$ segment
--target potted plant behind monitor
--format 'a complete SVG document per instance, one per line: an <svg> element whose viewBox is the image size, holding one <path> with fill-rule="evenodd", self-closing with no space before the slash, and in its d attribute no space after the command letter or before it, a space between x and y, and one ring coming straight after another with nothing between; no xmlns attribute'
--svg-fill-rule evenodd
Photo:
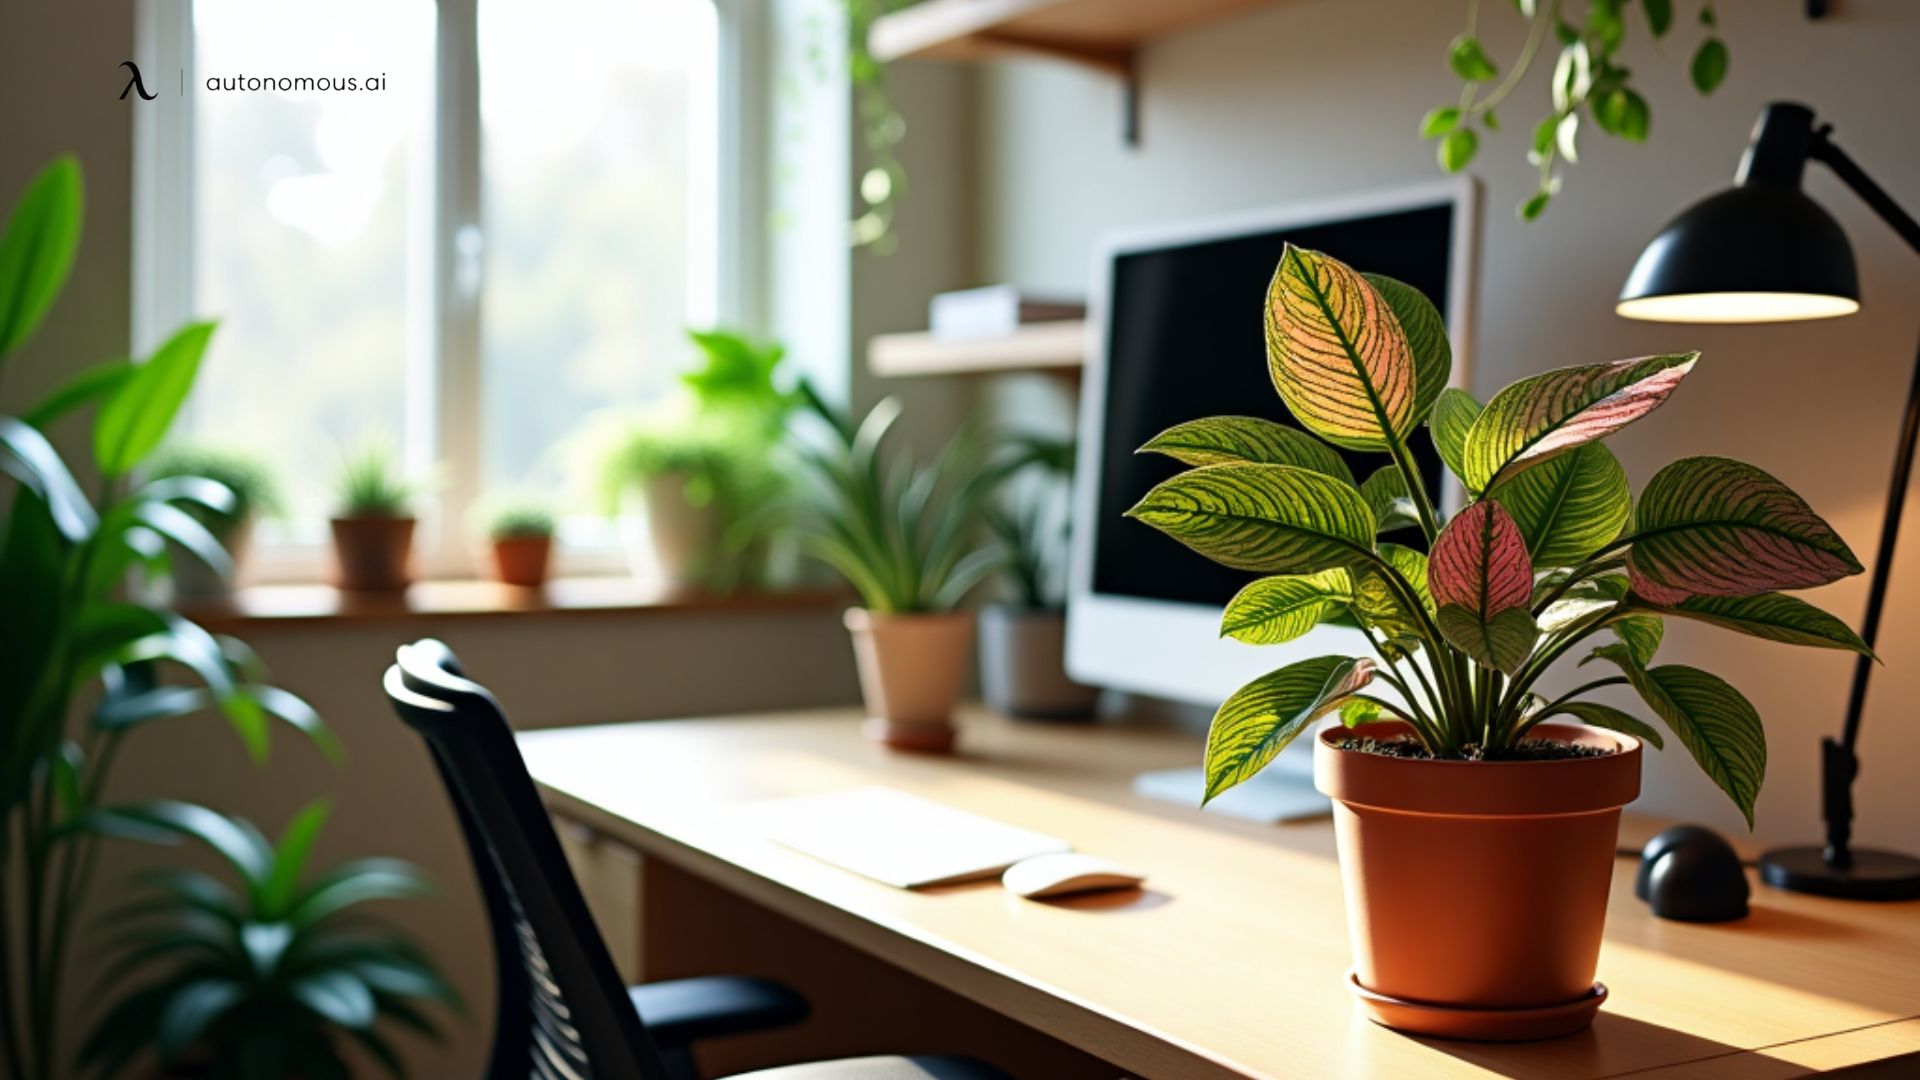
<svg viewBox="0 0 1920 1080"><path fill-rule="evenodd" d="M1610 686L1631 687L1751 822L1767 754L1756 709L1726 681L1690 666L1652 663L1667 618L1690 619L1778 642L1866 652L1863 642L1839 620L1781 591L1821 585L1861 570L1845 542L1798 496L1761 469L1720 457L1686 457L1657 472L1634 503L1623 469L1600 440L1660 406L1697 361L1695 352L1557 369L1510 384L1484 406L1447 385L1452 359L1438 312L1416 289L1289 246L1273 278L1264 310L1269 372L1281 398L1306 432L1245 416L1184 423L1146 445L1196 467L1152 489L1129 513L1221 564L1261 574L1226 606L1223 633L1257 645L1287 642L1334 618L1357 624L1377 657L1322 656L1282 666L1231 695L1214 717L1206 754L1207 799L1249 778L1323 715L1340 715L1314 742L1316 784L1332 798L1355 956L1350 982L1375 1020L1418 1033L1496 1039L1554 1036L1586 1027L1605 992L1594 980L1621 809L1638 792L1641 743L1663 744L1653 726L1587 695ZM1408 448L1422 424L1471 499L1450 521L1437 514ZM1551 664L1602 634L1585 656L1615 670L1558 693L1541 688ZM1322 442L1386 455L1384 468L1356 488ZM1380 526L1405 513L1421 524L1431 555L1375 539Z"/></svg>
<svg viewBox="0 0 1920 1080"><path fill-rule="evenodd" d="M368 438L343 458L338 477L338 508L330 523L336 562L335 585L341 589L361 591L403 591L412 581L412 542L416 522L410 507L416 488L403 474L396 455L388 442L380 438Z"/></svg>
<svg viewBox="0 0 1920 1080"><path fill-rule="evenodd" d="M172 596L178 600L216 599L228 595L247 558L257 521L281 512L279 487L267 465L259 458L243 451L185 443L162 448L145 471L150 480L182 476L211 478L233 493L233 507L220 512L194 504L184 509L210 531L228 553L232 564L231 572L224 576L198 558L175 559L171 576Z"/></svg>
<svg viewBox="0 0 1920 1080"><path fill-rule="evenodd" d="M1003 575L1012 594L1012 600L984 605L980 617L980 660L982 697L990 707L1017 718L1054 720L1091 718L1099 690L1072 682L1065 671L1065 613L1061 574L1068 529L1061 515L1061 491L1072 473L1075 450L1071 442L1023 435L1011 441L1012 459L1000 468L1011 481L1030 474L1037 483L1009 495L1003 505L987 507L984 517L1006 553Z"/></svg>
<svg viewBox="0 0 1920 1080"><path fill-rule="evenodd" d="M523 498L511 500L502 498L485 507L485 530L489 547L490 565L495 580L505 584L528 588L543 587L548 578L555 527L554 514L539 501Z"/></svg>
<svg viewBox="0 0 1920 1080"><path fill-rule="evenodd" d="M974 630L972 614L958 609L969 590L997 566L1001 553L972 543L982 504L996 482L967 432L951 441L931 463L916 466L908 457L886 455L883 443L902 410L896 398L883 399L858 425L802 384L809 408L832 432L828 447L802 447L801 458L817 489L800 525L805 549L846 577L863 603L845 613L869 719L868 735L893 748L933 752L949 752L957 734L951 716L965 679Z"/></svg>

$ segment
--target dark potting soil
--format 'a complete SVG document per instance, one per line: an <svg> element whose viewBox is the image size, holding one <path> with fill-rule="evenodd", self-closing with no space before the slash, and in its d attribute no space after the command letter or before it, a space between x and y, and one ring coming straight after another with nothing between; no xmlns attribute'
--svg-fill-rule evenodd
<svg viewBox="0 0 1920 1080"><path fill-rule="evenodd" d="M1490 761L1545 761L1608 756L1617 751L1603 748L1538 739L1524 741L1512 747L1490 751L1478 745L1464 746L1459 754L1443 760ZM1334 744L1341 749L1384 756L1431 761L1435 757L1416 740L1409 738L1377 739L1369 737L1350 736Z"/></svg>

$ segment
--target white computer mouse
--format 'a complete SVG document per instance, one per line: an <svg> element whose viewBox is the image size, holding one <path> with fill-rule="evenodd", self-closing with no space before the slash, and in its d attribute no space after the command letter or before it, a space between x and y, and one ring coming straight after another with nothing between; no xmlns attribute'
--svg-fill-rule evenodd
<svg viewBox="0 0 1920 1080"><path fill-rule="evenodd" d="M1002 875L1002 884L1011 892L1030 899L1048 898L1078 893L1138 887L1146 879L1143 873L1088 854L1067 852L1034 856L1013 864Z"/></svg>

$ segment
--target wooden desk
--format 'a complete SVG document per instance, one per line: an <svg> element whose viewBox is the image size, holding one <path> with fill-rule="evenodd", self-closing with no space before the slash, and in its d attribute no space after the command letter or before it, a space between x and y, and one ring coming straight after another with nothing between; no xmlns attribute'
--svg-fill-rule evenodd
<svg viewBox="0 0 1920 1080"><path fill-rule="evenodd" d="M1196 760L1196 736L1157 728L1021 726L978 711L964 717L963 756L947 759L892 754L861 739L851 710L550 730L521 736L522 750L555 811L634 847L653 860L947 989L1133 1074L1149 1078L1280 1077L1777 1077L1880 1062L1873 1075L1920 1076L1920 904L1849 904L1755 888L1753 916L1737 924L1695 925L1658 921L1631 895L1633 861L1620 860L1599 976L1612 996L1590 1032L1549 1043L1486 1045L1407 1038L1360 1018L1340 982L1350 957L1331 830L1325 821L1266 828L1137 798L1128 788L1135 772ZM991 882L916 893L887 888L761 839L753 801L881 784L1069 839L1078 847L1151 872L1148 891L1045 905L1018 899ZM1645 836L1651 824L1631 822L1627 842Z"/></svg>

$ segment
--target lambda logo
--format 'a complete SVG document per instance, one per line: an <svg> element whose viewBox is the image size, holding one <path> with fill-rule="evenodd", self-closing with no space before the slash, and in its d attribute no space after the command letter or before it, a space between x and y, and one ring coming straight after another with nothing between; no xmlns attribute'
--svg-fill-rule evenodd
<svg viewBox="0 0 1920 1080"><path fill-rule="evenodd" d="M141 73L136 64L130 60L121 61L120 66L127 69L131 72L131 78L119 96L119 100L125 100L130 92L136 92L142 100L154 100L157 95L148 92L143 83Z"/></svg>

